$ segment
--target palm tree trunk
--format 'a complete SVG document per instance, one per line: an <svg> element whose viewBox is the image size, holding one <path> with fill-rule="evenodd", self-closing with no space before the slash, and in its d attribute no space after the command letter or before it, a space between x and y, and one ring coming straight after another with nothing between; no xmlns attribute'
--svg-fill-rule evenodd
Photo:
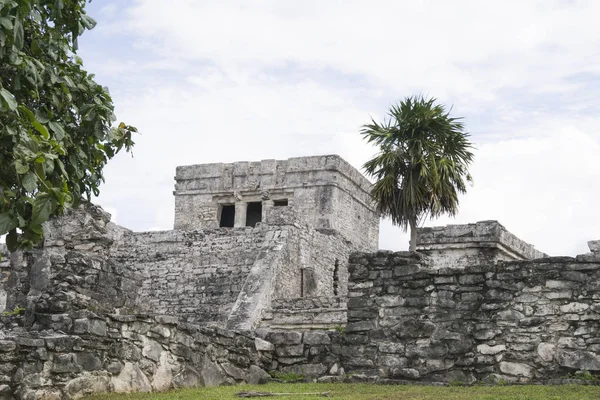
<svg viewBox="0 0 600 400"><path fill-rule="evenodd" d="M410 219L409 217L410 232L411 236L409 244L409 251L414 252L416 251L417 239L417 225L416 218L411 217Z"/></svg>

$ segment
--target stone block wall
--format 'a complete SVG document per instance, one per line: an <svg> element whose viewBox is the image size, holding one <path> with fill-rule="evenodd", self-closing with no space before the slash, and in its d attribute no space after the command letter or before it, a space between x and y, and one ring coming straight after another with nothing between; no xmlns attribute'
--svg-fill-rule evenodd
<svg viewBox="0 0 600 400"><path fill-rule="evenodd" d="M55 219L45 224L45 240L42 246L31 251L14 253L2 260L6 297L6 309L10 311L20 305L31 312L49 313L61 313L84 309L106 312L115 312L122 309L131 309L135 307L140 281L135 269L110 262L109 254L121 245L123 236L129 231L110 222L110 215L95 206L88 205L76 210L69 211L65 217Z"/></svg>
<svg viewBox="0 0 600 400"><path fill-rule="evenodd" d="M0 316L0 399L75 399L97 392L140 392L161 391L176 388L242 383L260 383L270 378L263 368L270 369L273 363L272 349L261 348L253 333L232 332L217 328L203 327L182 323L172 316L98 314L82 311L69 314L36 315L39 330L23 329L23 318Z"/></svg>
<svg viewBox="0 0 600 400"><path fill-rule="evenodd" d="M143 311L161 314L170 314L187 318L189 322L204 323L225 323L252 267L260 251L267 251L285 238L285 229L252 228L208 229L200 231L176 231L133 233L124 237L124 245L110 256L113 263L137 270L142 278L138 306Z"/></svg>
<svg viewBox="0 0 600 400"><path fill-rule="evenodd" d="M371 254L353 254L349 264L348 322L345 332L345 354L351 355L342 360L347 372L387 378L434 381L461 381L466 382L503 380L513 382L536 381L562 377L577 370L600 371L600 257L594 261L565 257L467 267L463 270L446 268L431 269L422 257L414 253L379 252Z"/></svg>

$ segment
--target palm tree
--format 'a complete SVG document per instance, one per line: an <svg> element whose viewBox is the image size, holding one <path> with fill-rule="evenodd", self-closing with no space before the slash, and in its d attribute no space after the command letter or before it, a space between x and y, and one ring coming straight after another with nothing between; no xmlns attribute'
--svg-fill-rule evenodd
<svg viewBox="0 0 600 400"><path fill-rule="evenodd" d="M361 132L367 142L379 146L379 152L374 158L365 163L363 167L367 173L376 179L371 194L377 205L378 211L384 216L391 217L393 224L402 227L405 231L411 227L410 251L415 251L417 243L416 227L428 215L433 218L445 213L454 216L458 210L458 193L466 193L466 183L472 180L467 168L473 159L472 147L460 118L451 118L443 105L435 104L436 99L426 99L422 97L407 97L397 105L392 106L388 112L389 119L380 124L372 120L370 124L363 125Z"/></svg>

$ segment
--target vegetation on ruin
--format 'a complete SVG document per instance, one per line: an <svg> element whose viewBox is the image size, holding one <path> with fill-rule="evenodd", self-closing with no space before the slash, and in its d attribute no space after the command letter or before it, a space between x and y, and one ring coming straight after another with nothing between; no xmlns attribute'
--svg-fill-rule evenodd
<svg viewBox="0 0 600 400"><path fill-rule="evenodd" d="M435 218L442 214L456 215L458 208L458 194L466 192L466 184L472 180L467 168L473 160L472 146L460 118L452 117L443 105L436 103L436 99L426 99L422 97L407 97L398 104L390 107L387 119L380 123L374 120L363 126L361 133L366 141L379 147L379 153L364 164L364 170L376 180L372 190L372 195L382 215L391 218L393 224L402 227L405 231L409 226L411 232L410 251L416 251L416 229L419 223L429 216Z"/></svg>
<svg viewBox="0 0 600 400"><path fill-rule="evenodd" d="M6 240L9 250L31 247L43 238L42 223L82 200L98 194L103 177L103 169L108 160L122 149L129 151L134 144L131 137L136 129L123 123L115 127L114 107L108 90L94 81L94 76L83 69L82 61L76 54L78 37L85 31L93 28L96 22L85 13L86 0L0 0L0 235L8 234Z"/></svg>
<svg viewBox="0 0 600 400"><path fill-rule="evenodd" d="M180 390L163 393L111 394L101 394L87 397L86 400L111 400L115 399L146 400L194 400L198 399L211 400L237 399L236 393L249 391L279 393L290 393L290 395L283 396L265 397L270 398L299 400L308 399L324 399L318 395L304 395L300 393L318 393L329 392L330 398L338 399L359 400L435 400L439 399L454 400L501 400L516 399L539 400L588 400L600 398L600 386L585 386L573 385L551 386L542 385L504 386L454 386L450 387L438 386L352 384L316 384L280 384L229 386Z"/></svg>

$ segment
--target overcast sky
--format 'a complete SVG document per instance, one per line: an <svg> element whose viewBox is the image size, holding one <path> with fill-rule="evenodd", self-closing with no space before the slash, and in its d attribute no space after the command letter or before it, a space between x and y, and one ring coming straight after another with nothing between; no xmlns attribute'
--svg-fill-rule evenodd
<svg viewBox="0 0 600 400"><path fill-rule="evenodd" d="M477 151L472 170L474 185L461 200L459 216L426 222L429 226L497 219L510 231L550 255L572 255L588 252L586 241L600 238L600 45L600 1L360 1L303 1L95 0L86 7L99 24L80 39L80 54L88 71L95 72L98 82L111 88L118 119L139 127L134 159L122 154L109 163L98 203L111 213L118 224L137 231L172 228L173 221L173 176L177 165L329 154L338 154L358 168L375 152L358 134L361 125L373 118L381 121L389 105L413 94L433 96L452 108L453 116L462 116ZM407 249L409 236L384 221L381 230L380 248Z"/></svg>

